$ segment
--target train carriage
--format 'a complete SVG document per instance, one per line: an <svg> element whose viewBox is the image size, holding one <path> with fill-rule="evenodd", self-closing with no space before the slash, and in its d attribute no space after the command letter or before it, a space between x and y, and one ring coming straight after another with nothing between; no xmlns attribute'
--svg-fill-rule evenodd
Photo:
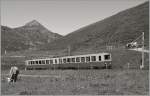
<svg viewBox="0 0 150 96"><path fill-rule="evenodd" d="M92 54L82 55L68 56L53 58L38 59L28 60L24 61L26 62L25 66L26 64L26 69L81 69L94 68L98 69L96 68L111 68L111 64L112 60L111 55L110 53L98 53L96 54Z"/></svg>

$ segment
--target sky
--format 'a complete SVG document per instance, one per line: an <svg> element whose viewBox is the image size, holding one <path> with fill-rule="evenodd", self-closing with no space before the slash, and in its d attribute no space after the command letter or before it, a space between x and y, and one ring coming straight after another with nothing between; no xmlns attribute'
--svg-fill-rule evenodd
<svg viewBox="0 0 150 96"><path fill-rule="evenodd" d="M43 25L48 29L53 32L63 35L67 35L67 34L85 26L104 19L126 9L136 6L149 0L1 0L1 25L7 26L13 28L22 26L29 22L33 20L36 20Z"/></svg>

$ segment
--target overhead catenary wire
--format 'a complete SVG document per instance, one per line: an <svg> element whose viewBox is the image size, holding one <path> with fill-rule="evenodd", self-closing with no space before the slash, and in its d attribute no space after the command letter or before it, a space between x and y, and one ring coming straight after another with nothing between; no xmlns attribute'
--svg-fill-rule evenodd
<svg viewBox="0 0 150 96"><path fill-rule="evenodd" d="M141 35L131 42L133 42L137 40L142 37L143 37L143 34Z"/></svg>

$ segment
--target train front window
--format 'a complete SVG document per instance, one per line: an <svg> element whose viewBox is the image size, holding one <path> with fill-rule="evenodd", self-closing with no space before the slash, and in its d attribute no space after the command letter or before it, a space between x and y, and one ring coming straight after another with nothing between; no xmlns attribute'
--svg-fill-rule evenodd
<svg viewBox="0 0 150 96"><path fill-rule="evenodd" d="M85 62L85 57L81 57L81 62Z"/></svg>
<svg viewBox="0 0 150 96"><path fill-rule="evenodd" d="M101 61L101 56L99 56L99 61Z"/></svg>
<svg viewBox="0 0 150 96"><path fill-rule="evenodd" d="M104 55L105 60L109 60L110 59L110 55Z"/></svg>
<svg viewBox="0 0 150 96"><path fill-rule="evenodd" d="M94 61L96 61L96 56L91 56L91 60Z"/></svg>
<svg viewBox="0 0 150 96"><path fill-rule="evenodd" d="M89 56L87 57L86 58L86 62L90 62L90 56Z"/></svg>
<svg viewBox="0 0 150 96"><path fill-rule="evenodd" d="M76 62L80 62L80 57L77 57L76 60Z"/></svg>

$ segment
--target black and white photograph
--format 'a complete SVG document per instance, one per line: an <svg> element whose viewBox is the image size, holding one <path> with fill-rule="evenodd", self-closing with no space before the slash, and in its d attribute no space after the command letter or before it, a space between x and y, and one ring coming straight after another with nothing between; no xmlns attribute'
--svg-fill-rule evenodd
<svg viewBox="0 0 150 96"><path fill-rule="evenodd" d="M86 95L91 95L89 96L98 95L142 95L149 96L149 0L0 0L1 26L1 91L1 95Z"/></svg>

